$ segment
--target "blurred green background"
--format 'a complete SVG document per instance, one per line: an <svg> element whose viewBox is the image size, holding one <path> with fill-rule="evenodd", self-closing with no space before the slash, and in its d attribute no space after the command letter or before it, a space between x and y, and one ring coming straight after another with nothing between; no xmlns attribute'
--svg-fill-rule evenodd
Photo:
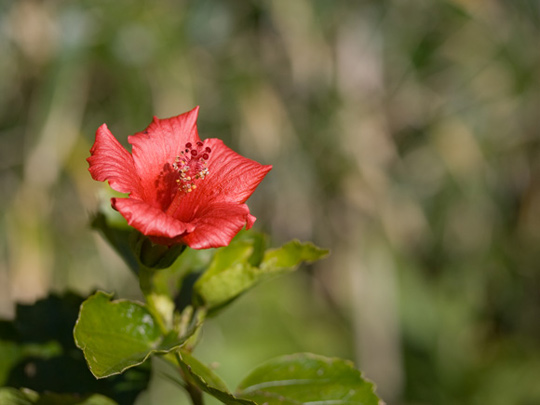
<svg viewBox="0 0 540 405"><path fill-rule="evenodd" d="M250 200L250 209L258 219L255 228L270 233L274 246L296 237L332 249L332 257L297 274L259 286L206 326L197 355L214 364L231 388L254 366L276 355L305 351L352 359L378 386L378 391L388 404L539 404L540 394L540 3L535 0L314 0L84 1L50 0L3 0L0 4L0 255L0 317L12 317L14 302L31 302L53 291L71 289L86 295L96 287L130 298L139 298L137 283L125 265L88 224L105 186L90 179L86 161L96 128L104 122L125 145L127 136L146 127L154 114L164 119L200 105L199 130L201 137L218 137L243 155L275 167ZM178 388L158 375L137 403L177 403Z"/></svg>

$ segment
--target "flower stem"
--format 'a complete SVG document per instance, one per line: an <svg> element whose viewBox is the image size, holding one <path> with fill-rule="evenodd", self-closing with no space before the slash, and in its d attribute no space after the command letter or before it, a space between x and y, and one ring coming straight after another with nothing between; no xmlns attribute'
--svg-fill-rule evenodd
<svg viewBox="0 0 540 405"><path fill-rule="evenodd" d="M155 270L149 268L141 265L139 272L139 281L141 290L146 300L148 309L155 319L162 334L165 335L171 330L166 324L165 320L157 300L159 296L156 292L153 279ZM179 366L181 376L185 383L183 386L190 397L193 405L204 405L203 395L202 392L193 381L189 374L189 370L183 362L178 351L174 351L175 358Z"/></svg>
<svg viewBox="0 0 540 405"><path fill-rule="evenodd" d="M166 325L156 302L156 295L154 289L153 278L154 274L154 270L141 265L139 272L139 281L141 290L147 302L148 309L154 317L157 323L159 328L163 335L167 334L169 330Z"/></svg>

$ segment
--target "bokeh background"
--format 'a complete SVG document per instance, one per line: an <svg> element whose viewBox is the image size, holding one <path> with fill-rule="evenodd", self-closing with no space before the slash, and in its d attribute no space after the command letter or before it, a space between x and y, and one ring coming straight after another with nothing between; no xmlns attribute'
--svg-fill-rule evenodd
<svg viewBox="0 0 540 405"><path fill-rule="evenodd" d="M123 297L138 298L137 283L127 268L88 223L106 186L90 180L86 161L96 128L105 121L124 145L128 135L145 128L154 114L164 119L200 105L199 130L202 137L218 137L244 155L275 167L249 202L258 229L269 233L275 246L295 237L332 249L331 258L249 292L219 318L207 323L197 355L215 366L231 388L254 366L274 356L303 350L352 359L377 385L379 394L390 404L540 404L540 69L540 3L535 0L267 0L131 1L3 0L0 7L0 317L12 317L15 302L31 302L53 291L73 290L85 294L99 287ZM158 375L138 403L177 403L180 390Z"/></svg>

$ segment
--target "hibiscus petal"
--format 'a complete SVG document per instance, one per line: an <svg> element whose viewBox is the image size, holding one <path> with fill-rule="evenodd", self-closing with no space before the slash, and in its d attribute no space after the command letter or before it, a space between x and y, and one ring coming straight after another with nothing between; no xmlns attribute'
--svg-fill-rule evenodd
<svg viewBox="0 0 540 405"><path fill-rule="evenodd" d="M175 159L185 147L186 143L190 142L194 144L200 140L197 132L196 123L198 112L198 106L192 110L178 116L166 119L159 119L155 117L152 123L143 131L128 137L128 141L132 146L132 152L136 170L141 180L142 187L145 192L145 199L149 204L166 209L177 187L175 183L176 176L172 168Z"/></svg>
<svg viewBox="0 0 540 405"><path fill-rule="evenodd" d="M93 179L100 181L108 181L111 187L115 190L122 193L130 193L135 197L142 197L142 191L140 185L140 180L136 173L133 159L129 152L119 143L109 130L105 123L96 130L96 140L90 151L91 155L87 160L89 164L89 170Z"/></svg>
<svg viewBox="0 0 540 405"><path fill-rule="evenodd" d="M186 196L184 203L185 209L192 210L194 205L200 202L201 199L208 203L219 202L227 202L244 203L252 194L256 188L266 175L273 167L269 165L264 165L240 155L229 148L220 139L207 139L203 145L210 147L211 151L208 163L209 174L202 180L197 183L197 192L192 195Z"/></svg>
<svg viewBox="0 0 540 405"><path fill-rule="evenodd" d="M249 209L246 204L223 203L218 203L211 205L207 205L204 210L198 213L198 218L192 222L196 225L194 230L183 237L183 241L193 249L217 248L218 247L227 246L236 234L250 221Z"/></svg>
<svg viewBox="0 0 540 405"><path fill-rule="evenodd" d="M122 214L126 219L129 225L134 227L142 233L148 236L160 238L160 243L170 245L180 242L182 236L194 229L194 225L184 223L166 214L162 211L149 205L144 201L132 198L112 198L112 206Z"/></svg>
<svg viewBox="0 0 540 405"><path fill-rule="evenodd" d="M253 225L256 220L256 217L250 214L249 214L247 218L246 229L251 229Z"/></svg>
<svg viewBox="0 0 540 405"><path fill-rule="evenodd" d="M128 140L132 146L132 155L122 148L105 126L99 128L89 161L91 174L96 180L109 180L116 190L131 193L130 198L112 198L112 204L127 220L129 224L158 243L168 245L183 243L197 249L226 246L243 227L250 228L255 220L244 203L271 169L234 152L217 139L207 139L201 145L196 126L198 107L191 111L175 117L162 120L155 118L145 131L130 136Z"/></svg>

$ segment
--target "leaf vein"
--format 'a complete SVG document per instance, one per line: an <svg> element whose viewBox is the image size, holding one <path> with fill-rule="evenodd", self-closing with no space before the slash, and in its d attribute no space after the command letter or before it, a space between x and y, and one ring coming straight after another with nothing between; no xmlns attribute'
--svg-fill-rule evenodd
<svg viewBox="0 0 540 405"><path fill-rule="evenodd" d="M290 380L280 380L264 382L257 384L249 386L243 389L244 392L248 392L257 391L266 388L284 386L302 385L311 384L319 384L324 383L331 382L331 379L292 379Z"/></svg>

